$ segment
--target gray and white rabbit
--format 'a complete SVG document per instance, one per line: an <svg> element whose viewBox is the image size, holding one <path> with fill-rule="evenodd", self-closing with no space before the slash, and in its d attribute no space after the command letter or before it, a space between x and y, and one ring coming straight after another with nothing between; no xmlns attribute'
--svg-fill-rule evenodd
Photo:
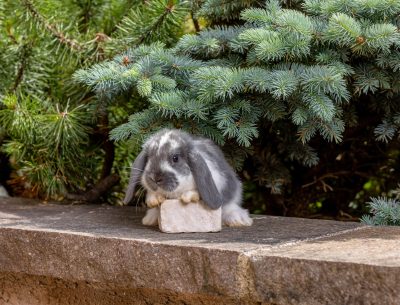
<svg viewBox="0 0 400 305"><path fill-rule="evenodd" d="M241 207L242 197L242 184L232 168L226 161L220 148L210 140L205 138L194 136L177 129L163 129L150 137L144 144L142 150L133 163L131 175L124 202L129 203L133 198L136 185L140 182L146 190L146 203L149 208L142 221L144 225L157 225L159 213L159 205L166 199L179 199L186 203L198 201L200 199L213 210L222 206L222 222L228 226L250 226L252 221L247 210Z"/></svg>

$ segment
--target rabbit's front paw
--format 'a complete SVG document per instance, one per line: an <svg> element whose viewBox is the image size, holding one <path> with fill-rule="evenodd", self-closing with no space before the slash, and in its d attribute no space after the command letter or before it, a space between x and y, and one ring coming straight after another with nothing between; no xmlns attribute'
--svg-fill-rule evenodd
<svg viewBox="0 0 400 305"><path fill-rule="evenodd" d="M199 193L196 191L187 191L181 195L181 199L184 203L197 202L199 201L200 197L199 198Z"/></svg>
<svg viewBox="0 0 400 305"><path fill-rule="evenodd" d="M147 206L151 208L159 206L160 204L166 200L167 199L163 196L158 194L148 193L146 197L146 202Z"/></svg>

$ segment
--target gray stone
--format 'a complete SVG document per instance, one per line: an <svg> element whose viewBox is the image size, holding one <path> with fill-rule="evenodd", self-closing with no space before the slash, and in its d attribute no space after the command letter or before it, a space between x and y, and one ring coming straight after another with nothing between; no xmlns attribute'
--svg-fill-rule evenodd
<svg viewBox="0 0 400 305"><path fill-rule="evenodd" d="M386 304L400 305L400 228L392 227L362 227L357 230L353 230L345 233L295 244L289 247L278 247L258 251L250 258L257 284L255 289L263 301L275 304L311 305L324 304L361 304L365 305Z"/></svg>
<svg viewBox="0 0 400 305"><path fill-rule="evenodd" d="M9 195L6 189L0 184L0 197L9 197Z"/></svg>
<svg viewBox="0 0 400 305"><path fill-rule="evenodd" d="M201 202L196 202L184 203L179 200L166 200L161 204L160 208L159 227L162 232L169 233L179 233L202 232L218 232L222 230L221 219L221 208L214 210L210 209Z"/></svg>
<svg viewBox="0 0 400 305"><path fill-rule="evenodd" d="M400 304L400 228L362 226L358 223L261 216L254 216L254 226L241 228L224 228L219 233L201 233L163 234L156 228L141 225L143 210L133 207L113 207L104 205L64 205L11 198L0 198L0 305L41 304L272 304Z"/></svg>

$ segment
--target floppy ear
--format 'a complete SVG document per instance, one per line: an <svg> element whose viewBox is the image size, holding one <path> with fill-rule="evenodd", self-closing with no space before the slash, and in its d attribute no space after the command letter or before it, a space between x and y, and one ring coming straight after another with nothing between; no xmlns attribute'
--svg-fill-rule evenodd
<svg viewBox="0 0 400 305"><path fill-rule="evenodd" d="M212 209L217 209L222 206L222 199L221 195L218 190L212 177L210 170L207 165L204 159L199 153L195 152L189 152L189 165L194 178L195 182L197 186L197 190L199 193L202 201L208 206Z"/></svg>
<svg viewBox="0 0 400 305"><path fill-rule="evenodd" d="M132 199L134 194L135 188L138 183L139 182L147 161L147 157L144 151L142 150L136 158L132 166L128 187L125 196L123 203L128 204Z"/></svg>

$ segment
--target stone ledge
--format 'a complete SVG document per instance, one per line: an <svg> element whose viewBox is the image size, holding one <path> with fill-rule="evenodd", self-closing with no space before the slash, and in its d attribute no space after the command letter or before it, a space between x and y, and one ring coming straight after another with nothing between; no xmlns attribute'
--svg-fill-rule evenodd
<svg viewBox="0 0 400 305"><path fill-rule="evenodd" d="M0 206L0 304L172 304L400 304L400 229L388 227L379 228L362 226L356 223L263 216L254 217L254 225L249 228L223 228L222 232L214 233L163 234L155 228L141 226L140 220L144 213L135 207L116 207L91 205L77 206L44 203L16 198L1 198ZM29 302L20 296L31 295Z"/></svg>

